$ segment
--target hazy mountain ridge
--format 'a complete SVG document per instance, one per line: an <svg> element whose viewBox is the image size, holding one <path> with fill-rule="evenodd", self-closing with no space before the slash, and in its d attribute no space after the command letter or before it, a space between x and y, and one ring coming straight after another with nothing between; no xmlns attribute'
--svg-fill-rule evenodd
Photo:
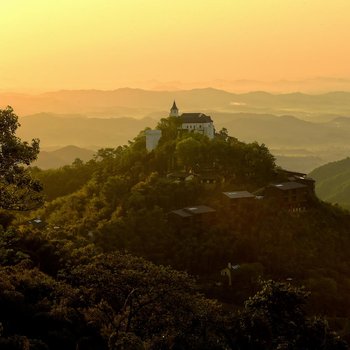
<svg viewBox="0 0 350 350"><path fill-rule="evenodd" d="M327 201L331 203L337 203L345 208L350 209L350 159L348 156L347 158L334 162L329 163L313 170L309 175L316 180L316 192L319 197L323 200Z"/></svg>
<svg viewBox="0 0 350 350"><path fill-rule="evenodd" d="M122 88L112 91L90 90L66 90L44 93L35 95L21 94L0 93L0 102L1 106L11 105L19 115L24 115L45 112L64 114L71 113L87 114L97 117L114 117L118 116L141 117L156 111L167 111L175 98L181 111L198 111L209 110L237 112L253 112L279 114L291 113L297 116L309 117L318 114L331 114L343 116L350 116L350 92L333 92L324 94L314 95L299 93L275 94L264 92L254 92L239 94L212 88L207 88L187 90L165 91L155 91L126 88Z"/></svg>
<svg viewBox="0 0 350 350"><path fill-rule="evenodd" d="M331 77L317 77L301 80L290 80L266 81L246 79L232 80L217 79L209 81L195 82L188 82L174 81L162 82L158 81L138 82L138 86L145 89L158 90L179 90L190 89L194 87L203 87L212 86L216 88L236 93L244 93L250 91L262 90L277 93L287 93L297 91L314 94L317 93L325 93L329 91L350 91L350 79Z"/></svg>
<svg viewBox="0 0 350 350"><path fill-rule="evenodd" d="M19 132L19 136L24 139L28 140L36 137L40 139L42 149L70 145L96 150L103 147L116 147L126 143L135 136L135 130L141 130L147 127L155 127L156 121L150 118L137 119L131 118L89 118L80 116L65 118L56 115L41 113L42 114L20 118L21 128Z"/></svg>
<svg viewBox="0 0 350 350"><path fill-rule="evenodd" d="M232 135L246 142L252 142L256 140L267 145L271 149L276 157L277 164L287 169L304 172L308 172L317 167L328 162L346 157L350 151L350 118L337 118L328 122L321 122L319 123L307 121L291 116L255 115L246 115L245 119L241 117L230 121L226 120L224 124L217 123L216 125L220 127L226 127Z"/></svg>
<svg viewBox="0 0 350 350"><path fill-rule="evenodd" d="M288 115L277 116L272 114L238 113L219 112L211 110L207 112L212 116L217 131L224 127L228 129L229 133L240 140L247 142L257 141L265 144L274 151L279 165L287 168L304 172L308 172L318 166L328 162L346 157L350 151L350 118L338 117L328 122L315 122L307 121ZM21 127L18 135L26 141L36 137L41 140L41 149L45 151L60 148L70 144L95 151L100 148L107 147L116 147L127 143L135 137L135 130L142 130L148 127L154 128L161 117L167 116L167 112L153 113L153 118L136 119L132 118L88 118L87 116L67 114L61 115L42 113L35 115L20 118ZM57 160L52 160L52 164L59 164Z"/></svg>
<svg viewBox="0 0 350 350"><path fill-rule="evenodd" d="M20 136L26 140L37 136L41 141L42 150L57 148L69 145L95 150L104 147L114 147L125 144L135 136L135 130L142 130L147 127L153 128L160 118L167 116L173 99L176 99L180 112L189 111L203 112L212 116L216 129L227 128L232 135L246 142L256 141L265 143L269 148L280 149L276 154L279 164L300 171L307 172L324 163L346 157L350 150L350 92L331 92L319 95L311 95L300 93L274 94L262 91L240 94L209 88L173 91L151 91L139 89L123 88L112 91L90 90L65 90L34 95L14 94L0 94L0 100L13 105L17 114L21 115L23 111L42 112L38 114L20 118L22 126ZM287 152L303 148L311 154L291 155ZM19 99L11 101L11 96Z"/></svg>
<svg viewBox="0 0 350 350"><path fill-rule="evenodd" d="M341 143L346 144L350 134L350 119L346 118L342 119L342 128L339 127L339 118L326 123L319 123L302 120L293 116L286 115L280 116L266 116L252 115L248 117L235 119L226 123L226 127L232 134L236 134L245 141L251 141L258 140L274 147L290 147L322 145L335 145ZM216 124L221 126L220 122Z"/></svg>

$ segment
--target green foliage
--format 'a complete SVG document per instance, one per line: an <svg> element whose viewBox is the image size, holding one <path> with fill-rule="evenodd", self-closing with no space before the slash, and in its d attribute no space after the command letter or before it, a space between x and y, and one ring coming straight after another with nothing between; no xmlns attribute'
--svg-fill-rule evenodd
<svg viewBox="0 0 350 350"><path fill-rule="evenodd" d="M57 277L50 277L38 269L30 266L37 265L42 270L43 265L38 261L32 260L34 253L50 242L42 237L41 243L28 249L28 258L15 265L18 261L14 259L3 261L3 265L14 265L0 267L0 306L2 311L0 317L1 330L0 345L13 349L24 344L41 346L52 349L75 349L88 341L92 349L117 349L138 344L140 348L158 349L163 347L172 348L179 346L196 349L212 348L211 344L224 343L224 338L218 326L221 319L221 308L216 302L206 299L197 293L194 281L186 274L175 271L168 267L156 266L142 259L118 253L100 254L91 245L79 248L73 246L68 242L56 245L54 251L60 258ZM14 237L18 246L23 244L24 237L14 235L2 237L8 247Z"/></svg>
<svg viewBox="0 0 350 350"><path fill-rule="evenodd" d="M90 244L79 247L66 240L55 245L54 252L60 258L58 274L50 277L42 271L42 263L31 259L36 251L51 241L42 236L39 244L28 249L28 258L16 264L17 260L9 260L0 266L0 331L0 347L12 349L35 348L42 349L85 349L88 343L90 349L225 349L347 349L346 345L329 327L323 318L307 318L304 308L308 294L304 289L273 281L263 282L261 290L247 301L241 311L232 313L215 301L206 298L199 294L196 282L186 274L163 266L157 266L143 259L115 252L106 254L101 253ZM26 239L22 235L14 234L2 238L8 245L14 238L17 243Z"/></svg>
<svg viewBox="0 0 350 350"><path fill-rule="evenodd" d="M0 209L13 210L29 210L38 207L41 203L41 197L40 195L41 187L38 181L33 180L25 166L28 166L31 162L35 160L39 152L39 140L33 139L31 143L23 142L15 135L17 129L20 125L18 122L18 118L14 113L12 107L8 107L0 112Z"/></svg>
<svg viewBox="0 0 350 350"><path fill-rule="evenodd" d="M283 349L316 349L326 345L331 349L344 348L322 319L310 319L302 306L306 296L303 290L279 283L266 282L261 292L248 301L242 313L231 318L218 304L197 294L198 289L225 302L229 309L241 308L244 300L259 290L259 277L280 280L291 280L296 284L305 284L312 292L307 310L308 314L325 314L330 317L350 318L348 298L350 261L347 252L350 248L349 217L338 209L319 203L304 213L293 214L260 201L247 210L230 210L222 201L222 192L241 189L255 190L277 179L274 159L265 146L255 143L246 144L230 137L224 129L212 141L200 134L180 133L175 119L163 119L159 126L164 132L159 146L151 152L146 152L144 132L140 133L128 146L100 150L93 161L85 164L79 163L50 172L35 170L46 184L44 188L52 200L36 213L47 225L47 229L30 234L31 230L22 226L22 234L14 237L4 235L4 241L0 245L1 260L5 264L39 268L58 283L53 292L57 297L52 307L55 315L75 327L65 328L70 342L87 342L85 334L98 334L97 339L110 348L136 347L150 349L172 348L195 349ZM190 224L172 225L166 215L172 210L206 203L218 210L214 223L194 226ZM220 272L229 262L240 266L232 272L232 287L228 287ZM196 174L188 181L174 180L166 174L180 172L184 167ZM208 185L201 182L199 174L208 169L222 181ZM187 271L200 277L199 285L185 274L174 269ZM133 257L129 253L145 258L163 266L156 266L145 260ZM56 183L65 183L62 197Z"/></svg>
<svg viewBox="0 0 350 350"><path fill-rule="evenodd" d="M350 262L345 252L350 248L350 240L347 233L349 225L346 215L336 209L318 204L316 208L297 216L259 201L251 210L237 211L228 210L221 201L223 191L245 189L253 191L276 179L274 159L265 146L257 143L246 144L230 137L224 129L212 141L200 134L188 133L178 134L177 118L161 120L159 127L164 132L159 146L152 152L146 152L144 133L140 133L129 145L112 149L103 149L98 152L94 161L84 164L77 164L54 171L40 172L46 189L62 184L66 195L49 202L37 213L48 225L48 230L53 237L67 238L76 242L89 242L106 252L118 250L131 252L157 263L166 265L211 279L213 283L219 279L218 272L230 262L240 264L243 269L234 273L233 282L237 288L231 293L207 287L217 296L223 295L225 300L237 305L257 290L257 280L260 275L270 278L283 279L292 278L308 286L313 292L309 305L312 312L345 317L349 317L346 299L347 272L350 267ZM207 204L217 209L217 221L211 225L199 227L184 225L180 229L167 222L167 214L172 210L199 204ZM211 169L222 181L214 185L207 186L196 176L190 181L179 182L167 177L166 173L180 171L185 166L200 174L203 169ZM76 182L76 189L69 189L70 182ZM45 181L45 174L52 175L52 180ZM58 189L51 192L53 197L58 196ZM335 289L340 296L334 296Z"/></svg>
<svg viewBox="0 0 350 350"><path fill-rule="evenodd" d="M201 162L201 142L192 137L188 137L184 139L177 143L176 148L176 155L179 161L180 165L182 165L186 168L193 167Z"/></svg>
<svg viewBox="0 0 350 350"><path fill-rule="evenodd" d="M246 144L228 136L224 131L212 140L200 134L192 133L186 133L182 135L178 129L179 125L178 118L166 118L161 120L158 126L163 135L157 148L150 153L146 152L144 131L142 132L127 146L98 150L95 160L84 164L78 163L55 170L41 171L34 168L33 173L43 184L48 201L71 193L80 189L93 178L100 184L108 182L110 177L118 177L125 182L125 188L130 188L138 183L143 181L153 172L158 172L162 177L170 172L186 168L200 173L203 169L210 168L226 180L239 184L249 183L256 187L263 185L273 178L275 168L274 159L265 146L256 143Z"/></svg>
<svg viewBox="0 0 350 350"><path fill-rule="evenodd" d="M54 199L77 191L87 183L96 169L96 162L90 161L85 164L81 162L74 162L71 166L67 166L57 169L51 169L43 171L36 167L30 169L32 176L41 183L46 200L50 201Z"/></svg>
<svg viewBox="0 0 350 350"><path fill-rule="evenodd" d="M179 129L181 125L181 123L180 118L174 117L170 117L166 118L162 118L159 122L156 129L161 130L162 134L162 139L161 137L160 143L161 145L172 140L176 139L179 133Z"/></svg>
<svg viewBox="0 0 350 350"><path fill-rule="evenodd" d="M328 324L322 318L308 318L305 313L304 308L308 294L303 288L298 288L288 284L272 281L262 282L262 289L255 295L246 302L244 310L240 314L240 327L239 332L235 331L243 349L249 349L310 349L339 350L348 348L346 343L329 330Z"/></svg>

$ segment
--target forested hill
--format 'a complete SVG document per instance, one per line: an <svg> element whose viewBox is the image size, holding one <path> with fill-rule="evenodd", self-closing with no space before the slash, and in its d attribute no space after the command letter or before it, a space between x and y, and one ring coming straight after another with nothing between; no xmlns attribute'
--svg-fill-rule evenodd
<svg viewBox="0 0 350 350"><path fill-rule="evenodd" d="M46 206L35 214L41 219L40 229L52 237L72 241L79 245L88 243L105 253L117 251L127 252L147 259L157 264L169 265L178 270L184 270L199 277L199 288L208 296L216 298L235 308L241 307L246 299L259 289L259 279L287 280L298 286L303 285L312 292L307 308L309 315L324 314L343 334L347 334L350 305L348 300L350 259L348 253L350 246L350 219L348 214L315 199L305 212L294 213L268 202L261 200L248 210L228 210L223 202L222 192L244 190L260 193L262 188L272 183L287 181L286 177L276 168L273 157L265 146L255 143L246 144L230 136L223 129L212 141L199 134L179 134L176 118L161 119L158 127L164 133L157 148L151 152L146 152L144 132L140 133L129 145L112 149L101 149L93 160L86 163L79 162L56 170L43 171L33 168L33 175L43 183L47 201ZM205 226L173 225L168 219L168 213L175 209L204 205L216 209L216 220ZM232 274L234 288L227 288L227 277L222 277L220 272L229 262L240 267ZM216 180L208 184L204 179Z"/></svg>
<svg viewBox="0 0 350 350"><path fill-rule="evenodd" d="M312 171L309 175L316 180L316 193L321 199L331 203L336 203L345 208L350 209L350 158L345 158L345 159L334 162L329 163L318 168Z"/></svg>
<svg viewBox="0 0 350 350"><path fill-rule="evenodd" d="M341 350L349 348L342 339L349 339L349 278L350 220L348 214L320 202L307 190L309 201L294 210L261 197L269 184L287 181L290 175L280 171L275 165L273 156L263 144L241 142L222 129L212 141L200 134L179 132L179 118L164 118L157 126L163 133L158 145L152 152L146 152L145 133L141 133L126 146L99 150L93 159L86 162L76 161L70 166L43 171L38 168L1 167L1 184L6 191L0 214L0 349L132 350L185 349L211 350L258 349L265 350L286 348L312 350L316 349ZM38 151L38 143L35 139L31 146L12 135L17 126L13 111L9 108L1 113L5 115L2 155L7 164L31 162ZM258 197L248 194L249 206L232 208L223 199L223 191L254 191ZM27 209L29 204L41 203L37 178L42 182L47 201L41 209L14 217L5 206ZM177 213L186 220L194 209L199 215L188 221L172 221L170 213ZM307 186L291 182L292 188L303 188L303 203ZM201 214L210 213L206 222Z"/></svg>

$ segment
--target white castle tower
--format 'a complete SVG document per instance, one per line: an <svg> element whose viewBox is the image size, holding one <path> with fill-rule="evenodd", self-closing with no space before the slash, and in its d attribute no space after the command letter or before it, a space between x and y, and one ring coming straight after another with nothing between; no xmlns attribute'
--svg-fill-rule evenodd
<svg viewBox="0 0 350 350"><path fill-rule="evenodd" d="M170 117L177 117L179 116L179 112L177 107L176 104L175 100L174 99L173 105L170 111L169 116Z"/></svg>

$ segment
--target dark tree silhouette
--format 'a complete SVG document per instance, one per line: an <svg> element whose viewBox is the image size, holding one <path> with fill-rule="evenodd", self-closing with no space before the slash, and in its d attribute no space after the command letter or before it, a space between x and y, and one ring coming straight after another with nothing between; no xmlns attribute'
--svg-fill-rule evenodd
<svg viewBox="0 0 350 350"><path fill-rule="evenodd" d="M38 181L32 179L26 167L37 158L39 151L39 139L33 139L30 143L21 141L15 134L18 127L20 126L17 115L14 113L12 108L8 106L6 109L0 110L0 209L13 210L29 210L38 207L41 203L41 194L40 196L41 187Z"/></svg>

